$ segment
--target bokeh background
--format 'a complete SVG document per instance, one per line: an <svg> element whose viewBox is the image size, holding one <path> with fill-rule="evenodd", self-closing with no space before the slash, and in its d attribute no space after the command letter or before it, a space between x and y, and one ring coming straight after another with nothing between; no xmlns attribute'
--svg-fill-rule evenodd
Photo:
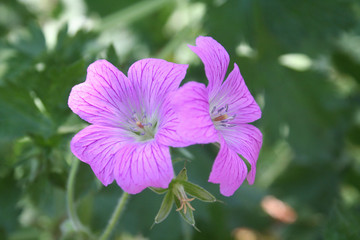
<svg viewBox="0 0 360 240"><path fill-rule="evenodd" d="M248 86L263 111L263 118L254 123L264 134L264 143L258 162L257 178L254 185L245 184L230 198L220 196L218 186L207 182L212 163L219 149L212 145L191 146L183 150L173 149L173 157L186 159L189 180L206 188L224 203L205 203L194 201L196 224L200 232L183 222L174 208L167 221L150 228L163 198L148 190L132 197L114 233L113 239L168 239L303 240L347 240L360 240L360 2L355 0L157 0L128 1L108 0L0 0L0 239L22 240L39 239L90 239L88 233L78 232L68 217L66 196L68 192L67 183L72 161L76 161L69 149L69 142L72 136L87 124L69 110L67 100L71 87L85 80L87 66L96 59L105 58L126 73L130 65L141 58L154 57L190 65L185 81L206 81L202 63L186 44L195 44L196 36L208 34L220 42L229 52L232 64L237 62ZM104 228L122 192L116 183L104 188L86 164L81 163L75 178L75 206L81 221L95 237ZM184 160L174 163L177 172L185 165Z"/></svg>

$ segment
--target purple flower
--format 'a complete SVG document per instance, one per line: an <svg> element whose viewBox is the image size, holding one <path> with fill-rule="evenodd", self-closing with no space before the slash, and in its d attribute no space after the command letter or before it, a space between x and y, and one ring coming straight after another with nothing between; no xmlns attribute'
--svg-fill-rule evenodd
<svg viewBox="0 0 360 240"><path fill-rule="evenodd" d="M205 37L199 36L196 41L196 46L189 46L201 59L204 63L206 76L209 82L207 87L203 84L195 82L189 82L179 89L173 100L175 108L177 112L179 121L179 134L186 139L191 139L198 143L203 143L220 142L220 150L216 158L209 178L209 182L220 184L220 192L226 196L231 196L243 182L246 177L249 183L253 185L255 177L257 160L262 143L262 135L260 131L252 125L246 124L261 118L261 110L250 93L241 75L237 64L234 64L234 68L225 81L223 81L229 64L229 56L225 49L216 41L210 37ZM246 165L239 155L239 154L245 158L251 165L251 169L248 174Z"/></svg>
<svg viewBox="0 0 360 240"><path fill-rule="evenodd" d="M180 140L175 131L178 121L170 104L170 98L174 91L178 89L180 83L186 73L187 65L176 64L157 59L144 59L135 63L130 67L127 77L115 67L105 60L98 60L89 66L86 81L72 88L68 103L72 111L88 122L92 124L75 135L71 142L71 150L81 161L88 163L99 180L106 186L116 180L119 186L125 191L132 194L138 193L149 186L163 188L167 188L173 176L172 164L168 145L177 147L188 145Z"/></svg>

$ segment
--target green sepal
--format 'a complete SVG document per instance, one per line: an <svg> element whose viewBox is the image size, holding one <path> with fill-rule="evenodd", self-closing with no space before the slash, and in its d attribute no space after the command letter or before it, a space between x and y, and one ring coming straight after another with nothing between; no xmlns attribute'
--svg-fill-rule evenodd
<svg viewBox="0 0 360 240"><path fill-rule="evenodd" d="M165 193L170 189L166 188L167 189L162 188L149 187L149 189L158 194L163 194Z"/></svg>
<svg viewBox="0 0 360 240"><path fill-rule="evenodd" d="M161 222L167 218L172 208L174 200L174 194L170 191L168 191L168 192L165 196L163 200L160 208L158 213L157 214L155 218L155 223L157 224Z"/></svg>
<svg viewBox="0 0 360 240"><path fill-rule="evenodd" d="M206 202L215 202L217 201L215 197L213 195L203 188L197 185L190 182L179 180L178 182L183 185L185 192L193 197L194 197L201 201Z"/></svg>
<svg viewBox="0 0 360 240"><path fill-rule="evenodd" d="M175 179L176 180L187 181L188 179L187 175L187 171L185 167L179 172L179 173Z"/></svg>

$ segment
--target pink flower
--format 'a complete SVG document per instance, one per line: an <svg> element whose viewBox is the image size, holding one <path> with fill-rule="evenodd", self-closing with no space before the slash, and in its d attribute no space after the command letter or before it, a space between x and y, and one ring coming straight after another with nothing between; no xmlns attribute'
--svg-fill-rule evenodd
<svg viewBox="0 0 360 240"><path fill-rule="evenodd" d="M203 143L220 142L220 150L216 158L209 178L209 182L220 184L220 192L226 196L231 196L239 187L246 177L250 184L254 183L256 168L256 164L262 143L262 135L260 131L252 125L246 124L261 118L261 111L245 84L237 64L234 64L234 68L225 81L223 81L229 64L229 56L225 49L216 41L210 37L205 37L199 36L196 41L196 46L189 46L201 59L204 63L206 76L209 82L207 87L203 84L195 82L189 82L179 89L173 101L179 120L178 130L183 138L195 141L197 143ZM239 154L245 158L251 165L251 169L248 174L247 166L241 158Z"/></svg>
<svg viewBox="0 0 360 240"><path fill-rule="evenodd" d="M144 59L135 63L130 67L127 77L115 67L105 60L98 60L89 66L86 81L72 88L68 103L72 111L88 122L92 124L75 135L71 142L71 150L80 160L90 165L97 178L106 186L116 180L119 186L125 191L132 194L138 193L148 187L167 188L173 176L172 163L168 146L183 146L188 145L181 141L174 130L179 123L170 105L170 98L174 91L178 89L180 83L186 73L187 65L176 64L157 59Z"/></svg>

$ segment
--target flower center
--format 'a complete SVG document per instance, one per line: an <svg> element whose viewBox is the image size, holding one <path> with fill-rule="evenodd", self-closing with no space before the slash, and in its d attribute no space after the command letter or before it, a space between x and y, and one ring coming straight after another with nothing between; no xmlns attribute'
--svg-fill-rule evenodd
<svg viewBox="0 0 360 240"><path fill-rule="evenodd" d="M236 114L232 115L229 115L229 109L228 104L223 105L225 106L219 108L216 106L213 107L210 113L211 118L213 123L216 128L219 127L232 127L236 125L234 124L228 123L231 121L236 118Z"/></svg>
<svg viewBox="0 0 360 240"><path fill-rule="evenodd" d="M128 123L128 128L132 134L133 133L139 139L137 140L143 141L151 139L153 139L155 134L157 122L153 120L147 120L149 119L146 115L146 113L140 114L135 113L137 112L133 112L133 114L131 118L127 121Z"/></svg>

